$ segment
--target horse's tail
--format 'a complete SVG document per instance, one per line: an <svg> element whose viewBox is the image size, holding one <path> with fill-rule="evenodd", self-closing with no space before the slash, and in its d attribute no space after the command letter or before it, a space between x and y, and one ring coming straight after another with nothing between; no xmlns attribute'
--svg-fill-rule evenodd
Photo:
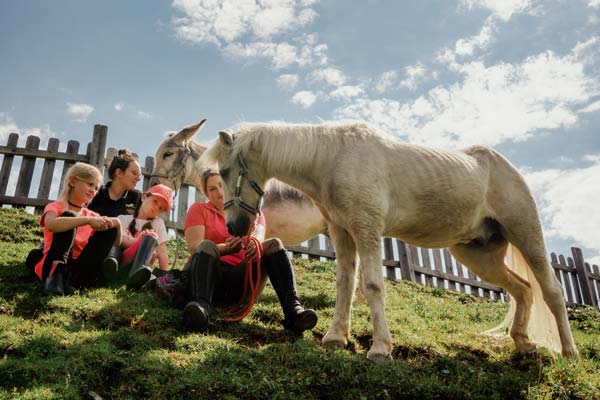
<svg viewBox="0 0 600 400"><path fill-rule="evenodd" d="M561 350L560 338L555 318L544 300L541 289L530 267L519 250L511 244L509 244L505 258L505 263L510 269L520 277L529 283L532 291L532 304L529 324L527 331L530 340L537 345L547 348L560 354ZM504 320L496 327L486 332L490 334L506 334L512 325L516 308L516 304L511 297L509 310Z"/></svg>

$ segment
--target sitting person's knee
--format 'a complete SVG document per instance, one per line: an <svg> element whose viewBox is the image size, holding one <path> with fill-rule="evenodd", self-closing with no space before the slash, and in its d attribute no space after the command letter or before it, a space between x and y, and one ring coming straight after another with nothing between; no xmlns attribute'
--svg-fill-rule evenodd
<svg viewBox="0 0 600 400"><path fill-rule="evenodd" d="M209 240L204 240L195 248L195 253L199 254L201 253L205 253L209 255L214 257L219 258L220 255L219 252L217 245L213 242Z"/></svg>
<svg viewBox="0 0 600 400"><path fill-rule="evenodd" d="M285 248L282 242L279 238L271 238L266 240L262 243L263 247L263 253L264 255L268 255L273 254L281 250L285 249Z"/></svg>

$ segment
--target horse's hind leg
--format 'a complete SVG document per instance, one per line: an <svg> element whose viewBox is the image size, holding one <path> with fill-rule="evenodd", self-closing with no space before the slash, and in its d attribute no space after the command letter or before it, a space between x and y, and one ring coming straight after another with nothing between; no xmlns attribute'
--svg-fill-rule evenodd
<svg viewBox="0 0 600 400"><path fill-rule="evenodd" d="M327 346L337 346L344 347L347 343L350 327L350 319L352 303L355 290L357 266L356 263L356 247L354 241L347 231L336 225L330 224L328 228L332 242L335 248L337 260L336 273L336 297L334 317L330 328L322 340L323 344Z"/></svg>
<svg viewBox="0 0 600 400"><path fill-rule="evenodd" d="M523 354L528 353L535 349L535 345L529 340L527 329L529 324L532 302L532 293L530 285L507 267L504 262L504 258L508 243L502 238L494 236L493 240L484 245L469 244L465 245L457 245L449 248L454 257L482 279L489 283L503 288L511 295L516 306L515 314L510 334L514 341L517 352Z"/></svg>
<svg viewBox="0 0 600 400"><path fill-rule="evenodd" d="M505 234L509 241L520 251L535 277L538 284L542 292L543 298L549 309L556 321L561 345L561 352L564 357L572 358L578 356L578 352L572 336L562 289L558 280L554 274L548 261L541 231L538 221L533 221L529 224L521 219L516 224L503 224L506 230Z"/></svg>

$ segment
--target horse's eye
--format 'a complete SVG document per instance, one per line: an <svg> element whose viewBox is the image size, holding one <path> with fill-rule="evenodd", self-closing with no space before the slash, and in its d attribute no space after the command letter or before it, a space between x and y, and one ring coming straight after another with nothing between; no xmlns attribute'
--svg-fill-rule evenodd
<svg viewBox="0 0 600 400"><path fill-rule="evenodd" d="M173 153L171 152L165 152L163 156L164 160L165 159L173 155Z"/></svg>
<svg viewBox="0 0 600 400"><path fill-rule="evenodd" d="M228 168L224 169L221 169L219 172L223 180L227 179L228 175L229 175L230 169Z"/></svg>

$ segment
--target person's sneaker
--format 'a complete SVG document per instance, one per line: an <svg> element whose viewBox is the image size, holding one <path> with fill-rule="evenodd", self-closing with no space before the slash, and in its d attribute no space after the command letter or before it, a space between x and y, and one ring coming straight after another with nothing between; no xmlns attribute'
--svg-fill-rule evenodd
<svg viewBox="0 0 600 400"><path fill-rule="evenodd" d="M144 265L140 267L137 271L133 272L128 278L126 286L128 290L137 290L141 288L151 278L152 272L149 267Z"/></svg>
<svg viewBox="0 0 600 400"><path fill-rule="evenodd" d="M103 279L107 283L111 283L117 280L118 274L118 261L113 257L107 257L102 264L101 270Z"/></svg>
<svg viewBox="0 0 600 400"><path fill-rule="evenodd" d="M194 332L204 332L208 329L209 319L209 309L210 307L206 304L202 304L196 301L192 301L187 304L184 309L183 314L183 323L184 327L187 331Z"/></svg>
<svg viewBox="0 0 600 400"><path fill-rule="evenodd" d="M291 330L295 332L302 332L314 328L318 320L317 314L314 310L310 309L304 309L301 307L297 307L293 315L289 315L284 318L283 324L284 328Z"/></svg>

